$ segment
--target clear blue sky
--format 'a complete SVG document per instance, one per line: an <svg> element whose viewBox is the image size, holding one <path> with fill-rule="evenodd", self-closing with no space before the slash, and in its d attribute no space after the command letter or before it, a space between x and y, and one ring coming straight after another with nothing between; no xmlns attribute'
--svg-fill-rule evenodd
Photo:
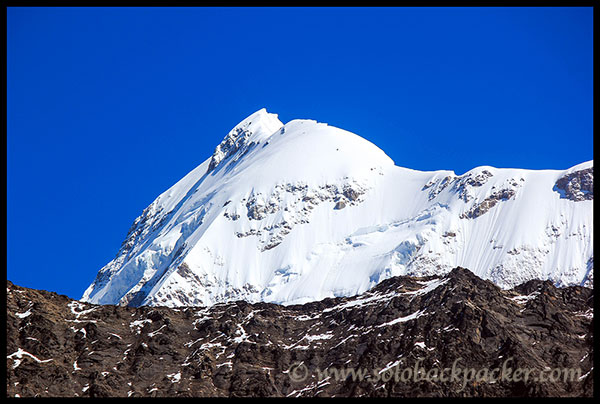
<svg viewBox="0 0 600 404"><path fill-rule="evenodd" d="M477 166L563 169L593 158L592 52L593 8L402 8L392 9L84 8L8 8L7 53L8 279L22 286L52 290L78 299L101 267L113 258L134 219L162 192L212 154L213 149L236 123L261 107L278 114L283 123L296 118L314 119L355 132L379 146L400 166L423 170L452 169L459 175Z"/></svg>

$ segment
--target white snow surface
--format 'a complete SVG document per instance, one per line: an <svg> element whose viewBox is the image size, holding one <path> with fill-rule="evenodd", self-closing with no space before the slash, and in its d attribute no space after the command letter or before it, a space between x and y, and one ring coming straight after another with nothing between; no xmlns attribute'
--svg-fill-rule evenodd
<svg viewBox="0 0 600 404"><path fill-rule="evenodd" d="M210 157L156 199L135 222L116 257L102 269L82 297L82 301L100 304L171 306L207 306L238 299L293 304L362 293L388 277L400 275L441 275L460 265L506 289L531 279L549 279L559 286L593 284L593 200L574 201L565 198L553 188L557 180L568 173L594 166L591 160L566 170L501 169L487 166L476 168L458 177L453 171L422 172L399 167L379 148L356 134L311 120L294 120L285 124L263 108L236 125ZM504 196L482 214L472 214L482 202L501 192Z"/></svg>

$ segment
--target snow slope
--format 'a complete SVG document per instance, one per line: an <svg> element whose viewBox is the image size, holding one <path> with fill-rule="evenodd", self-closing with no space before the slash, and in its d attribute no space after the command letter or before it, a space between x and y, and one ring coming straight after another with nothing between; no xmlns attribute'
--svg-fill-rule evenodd
<svg viewBox="0 0 600 404"><path fill-rule="evenodd" d="M478 167L459 177L451 171L422 172L396 166L382 150L355 134L311 120L293 120L284 125L273 115L262 108L238 124L216 149L212 156L157 198L134 223L115 259L102 268L83 296L82 301L105 304L154 305L209 305L239 299L291 304L362 293L384 279L398 275L427 275L444 273L459 265L503 287L510 287L531 279L549 279L558 285L592 284L593 252L593 161L586 162L567 170L531 170Z"/></svg>

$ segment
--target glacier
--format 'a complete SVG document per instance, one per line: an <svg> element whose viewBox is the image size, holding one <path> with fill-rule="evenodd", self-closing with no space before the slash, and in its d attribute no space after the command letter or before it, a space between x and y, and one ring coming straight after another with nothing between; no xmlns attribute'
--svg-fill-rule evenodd
<svg viewBox="0 0 600 404"><path fill-rule="evenodd" d="M358 295L386 279L398 275L441 275L460 265L506 289L532 279L550 280L557 286L580 285L593 287L593 161L585 162L566 170L537 170L477 167L462 175L446 170L423 172L397 166L381 149L356 134L312 120L293 120L285 124L263 108L236 125L206 160L169 189L162 193L134 222L116 257L101 269L80 300L98 304L169 306L208 306L236 300L297 304L333 297Z"/></svg>

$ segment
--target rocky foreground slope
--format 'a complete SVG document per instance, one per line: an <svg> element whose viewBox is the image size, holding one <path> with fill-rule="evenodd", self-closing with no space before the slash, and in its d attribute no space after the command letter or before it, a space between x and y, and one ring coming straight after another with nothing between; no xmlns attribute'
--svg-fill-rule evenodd
<svg viewBox="0 0 600 404"><path fill-rule="evenodd" d="M185 308L101 306L78 302L56 293L22 288L7 282L7 395L14 396L317 396L593 396L593 290L579 286L557 288L547 281L531 281L506 291L460 267L443 277L394 277L382 282L372 290L356 297L327 299L302 305L284 306L267 303L252 304L242 301L214 305L208 308L190 307ZM500 369L507 378L498 380L466 377L464 368L478 371ZM433 369L462 369L463 373L435 381ZM416 366L433 378L417 380L405 370ZM518 380L507 369L529 371L529 380ZM555 382L537 380L544 373Z"/></svg>

